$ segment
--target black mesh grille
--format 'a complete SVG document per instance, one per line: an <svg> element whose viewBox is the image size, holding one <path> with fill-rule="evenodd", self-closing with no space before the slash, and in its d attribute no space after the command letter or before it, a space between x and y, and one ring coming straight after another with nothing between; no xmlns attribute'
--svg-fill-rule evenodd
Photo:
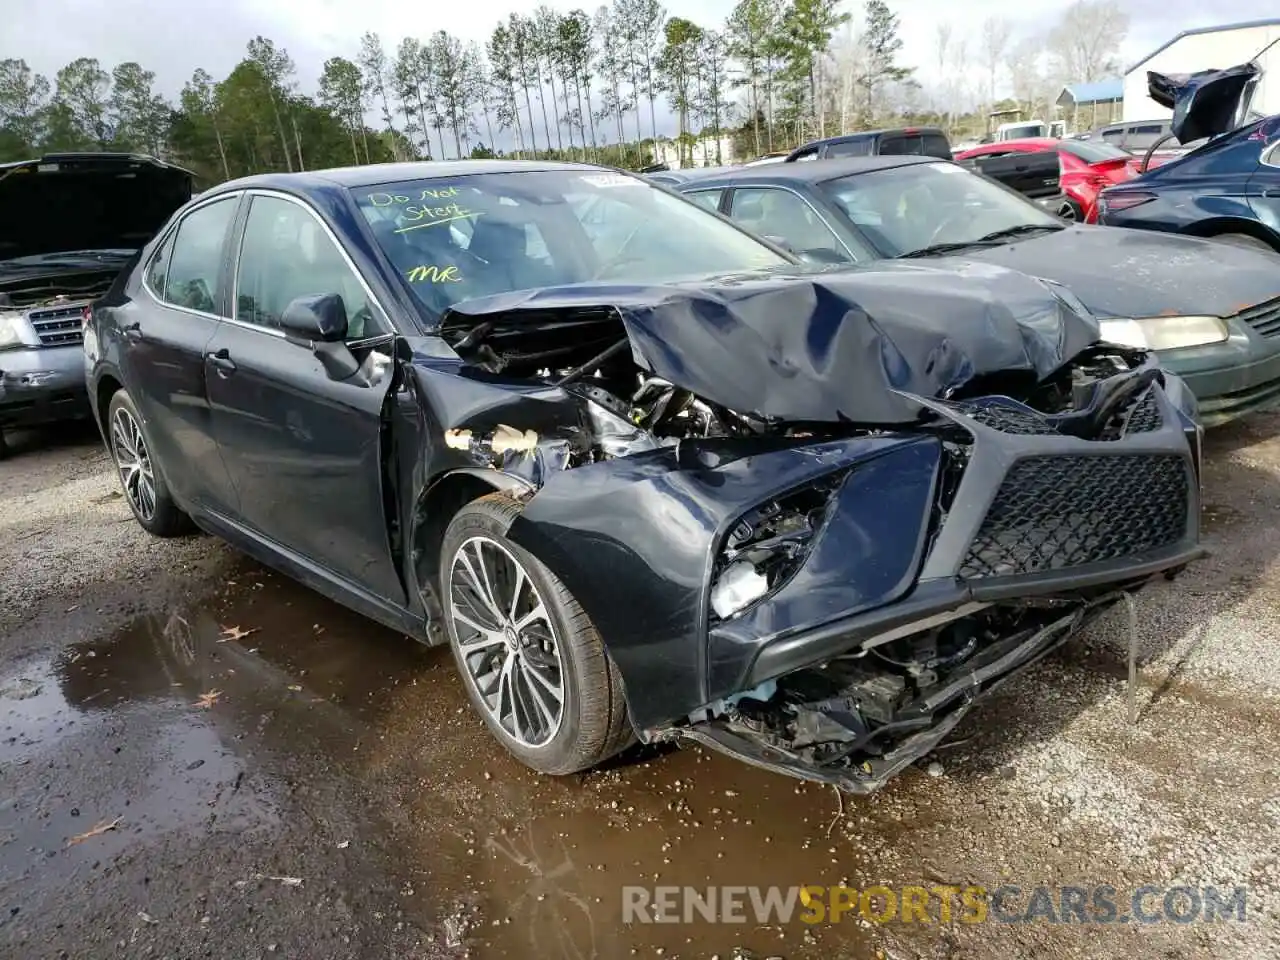
<svg viewBox="0 0 1280 960"><path fill-rule="evenodd" d="M1145 432L1152 432L1161 428L1163 422L1159 406L1153 391L1150 387L1112 417L1101 433L1100 439L1110 441L1118 440L1125 436Z"/></svg>
<svg viewBox="0 0 1280 960"><path fill-rule="evenodd" d="M1274 337L1280 334L1280 297L1254 306L1238 313L1236 317L1251 327L1260 335L1266 338Z"/></svg>
<svg viewBox="0 0 1280 960"><path fill-rule="evenodd" d="M1184 536L1187 519L1189 484L1185 459L1176 455L1121 455L1113 456L1034 456L1017 461L1004 479L958 574L965 579L1026 575L1113 560L1172 545Z"/></svg>
<svg viewBox="0 0 1280 960"><path fill-rule="evenodd" d="M958 404L956 408L959 412L986 426L1005 433L1024 435L1053 435L1059 432L1054 425L1041 416L1032 411L1005 404Z"/></svg>

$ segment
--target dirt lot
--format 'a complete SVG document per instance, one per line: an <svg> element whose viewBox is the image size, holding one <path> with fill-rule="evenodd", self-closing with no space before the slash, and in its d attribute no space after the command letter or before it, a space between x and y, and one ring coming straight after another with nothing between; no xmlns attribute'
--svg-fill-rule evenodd
<svg viewBox="0 0 1280 960"><path fill-rule="evenodd" d="M960 741L870 799L845 798L697 751L636 750L604 771L558 780L536 777L505 757L470 711L446 650L421 648L328 602L203 537L160 543L134 526L95 435L18 438L0 473L0 957L350 958L521 957L1047 958L1257 958L1280 955L1280 665L1276 639L1280 608L1280 415L1226 427L1208 440L1205 527L1214 555L1176 582L1147 590L1138 601L1141 665L1138 724L1128 723L1124 618L1116 615L1006 689L960 729ZM1247 887L1246 922L1095 925L1034 923L873 924L847 917L837 925L622 924L621 885L841 884L1108 885L1123 893L1146 884Z"/></svg>

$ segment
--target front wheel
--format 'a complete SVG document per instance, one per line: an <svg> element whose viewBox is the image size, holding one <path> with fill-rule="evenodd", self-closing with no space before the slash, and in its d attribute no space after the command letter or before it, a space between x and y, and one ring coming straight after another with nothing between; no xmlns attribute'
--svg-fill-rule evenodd
<svg viewBox="0 0 1280 960"><path fill-rule="evenodd" d="M191 532L193 528L190 520L177 505L154 461L150 445L142 428L142 419L128 393L123 388L116 391L110 400L107 413L110 450L118 472L125 497L137 521L147 532L160 537L171 537Z"/></svg>
<svg viewBox="0 0 1280 960"><path fill-rule="evenodd" d="M519 502L503 494L492 494L464 506L450 523L443 541L440 569L442 606L453 653L472 702L492 734L518 759L539 772L559 775L582 771L602 762L626 746L632 738L621 680L588 616L560 580L535 557L507 538L508 529L521 510Z"/></svg>

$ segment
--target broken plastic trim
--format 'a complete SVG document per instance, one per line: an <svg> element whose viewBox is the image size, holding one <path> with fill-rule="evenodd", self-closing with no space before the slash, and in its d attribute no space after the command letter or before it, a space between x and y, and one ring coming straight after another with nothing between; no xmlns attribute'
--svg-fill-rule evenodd
<svg viewBox="0 0 1280 960"><path fill-rule="evenodd" d="M847 727L862 723L862 735L853 751L836 751L819 762L797 751L810 744L800 739L793 750L731 726L722 718L670 731L678 738L692 740L755 766L799 779L833 784L846 792L865 794L878 790L902 770L940 745L957 724L977 705L1007 681L1039 661L1075 636L1081 628L1125 595L1117 591L1084 603L1068 614L1049 622L993 660L969 670L958 670L945 683L926 691L885 723L866 723L864 718L835 718ZM851 756L874 741L883 741L902 734L907 734L877 755ZM733 696L720 705L736 707L750 700ZM975 660L980 658L981 650L970 654Z"/></svg>

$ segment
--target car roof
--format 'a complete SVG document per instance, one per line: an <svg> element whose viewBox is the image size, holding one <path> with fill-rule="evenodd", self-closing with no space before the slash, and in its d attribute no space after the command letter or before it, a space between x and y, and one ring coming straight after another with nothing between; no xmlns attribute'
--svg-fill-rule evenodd
<svg viewBox="0 0 1280 960"><path fill-rule="evenodd" d="M588 164L515 160L455 160L451 161L428 161L376 164L291 173L274 173L251 176L229 181L207 191L207 195L256 187L267 187L302 193L336 187L351 189L405 181L448 178L472 175L564 171L619 172L611 168Z"/></svg>
<svg viewBox="0 0 1280 960"><path fill-rule="evenodd" d="M659 171L642 175L649 179L668 177L684 182L710 176L714 176L737 169L736 167L726 165L717 167L698 167Z"/></svg>
<svg viewBox="0 0 1280 960"><path fill-rule="evenodd" d="M934 156L881 155L873 157L839 158L734 168L724 173L694 181L699 186L728 185L745 180L756 181L817 183L863 173L927 163L946 163L951 162Z"/></svg>

